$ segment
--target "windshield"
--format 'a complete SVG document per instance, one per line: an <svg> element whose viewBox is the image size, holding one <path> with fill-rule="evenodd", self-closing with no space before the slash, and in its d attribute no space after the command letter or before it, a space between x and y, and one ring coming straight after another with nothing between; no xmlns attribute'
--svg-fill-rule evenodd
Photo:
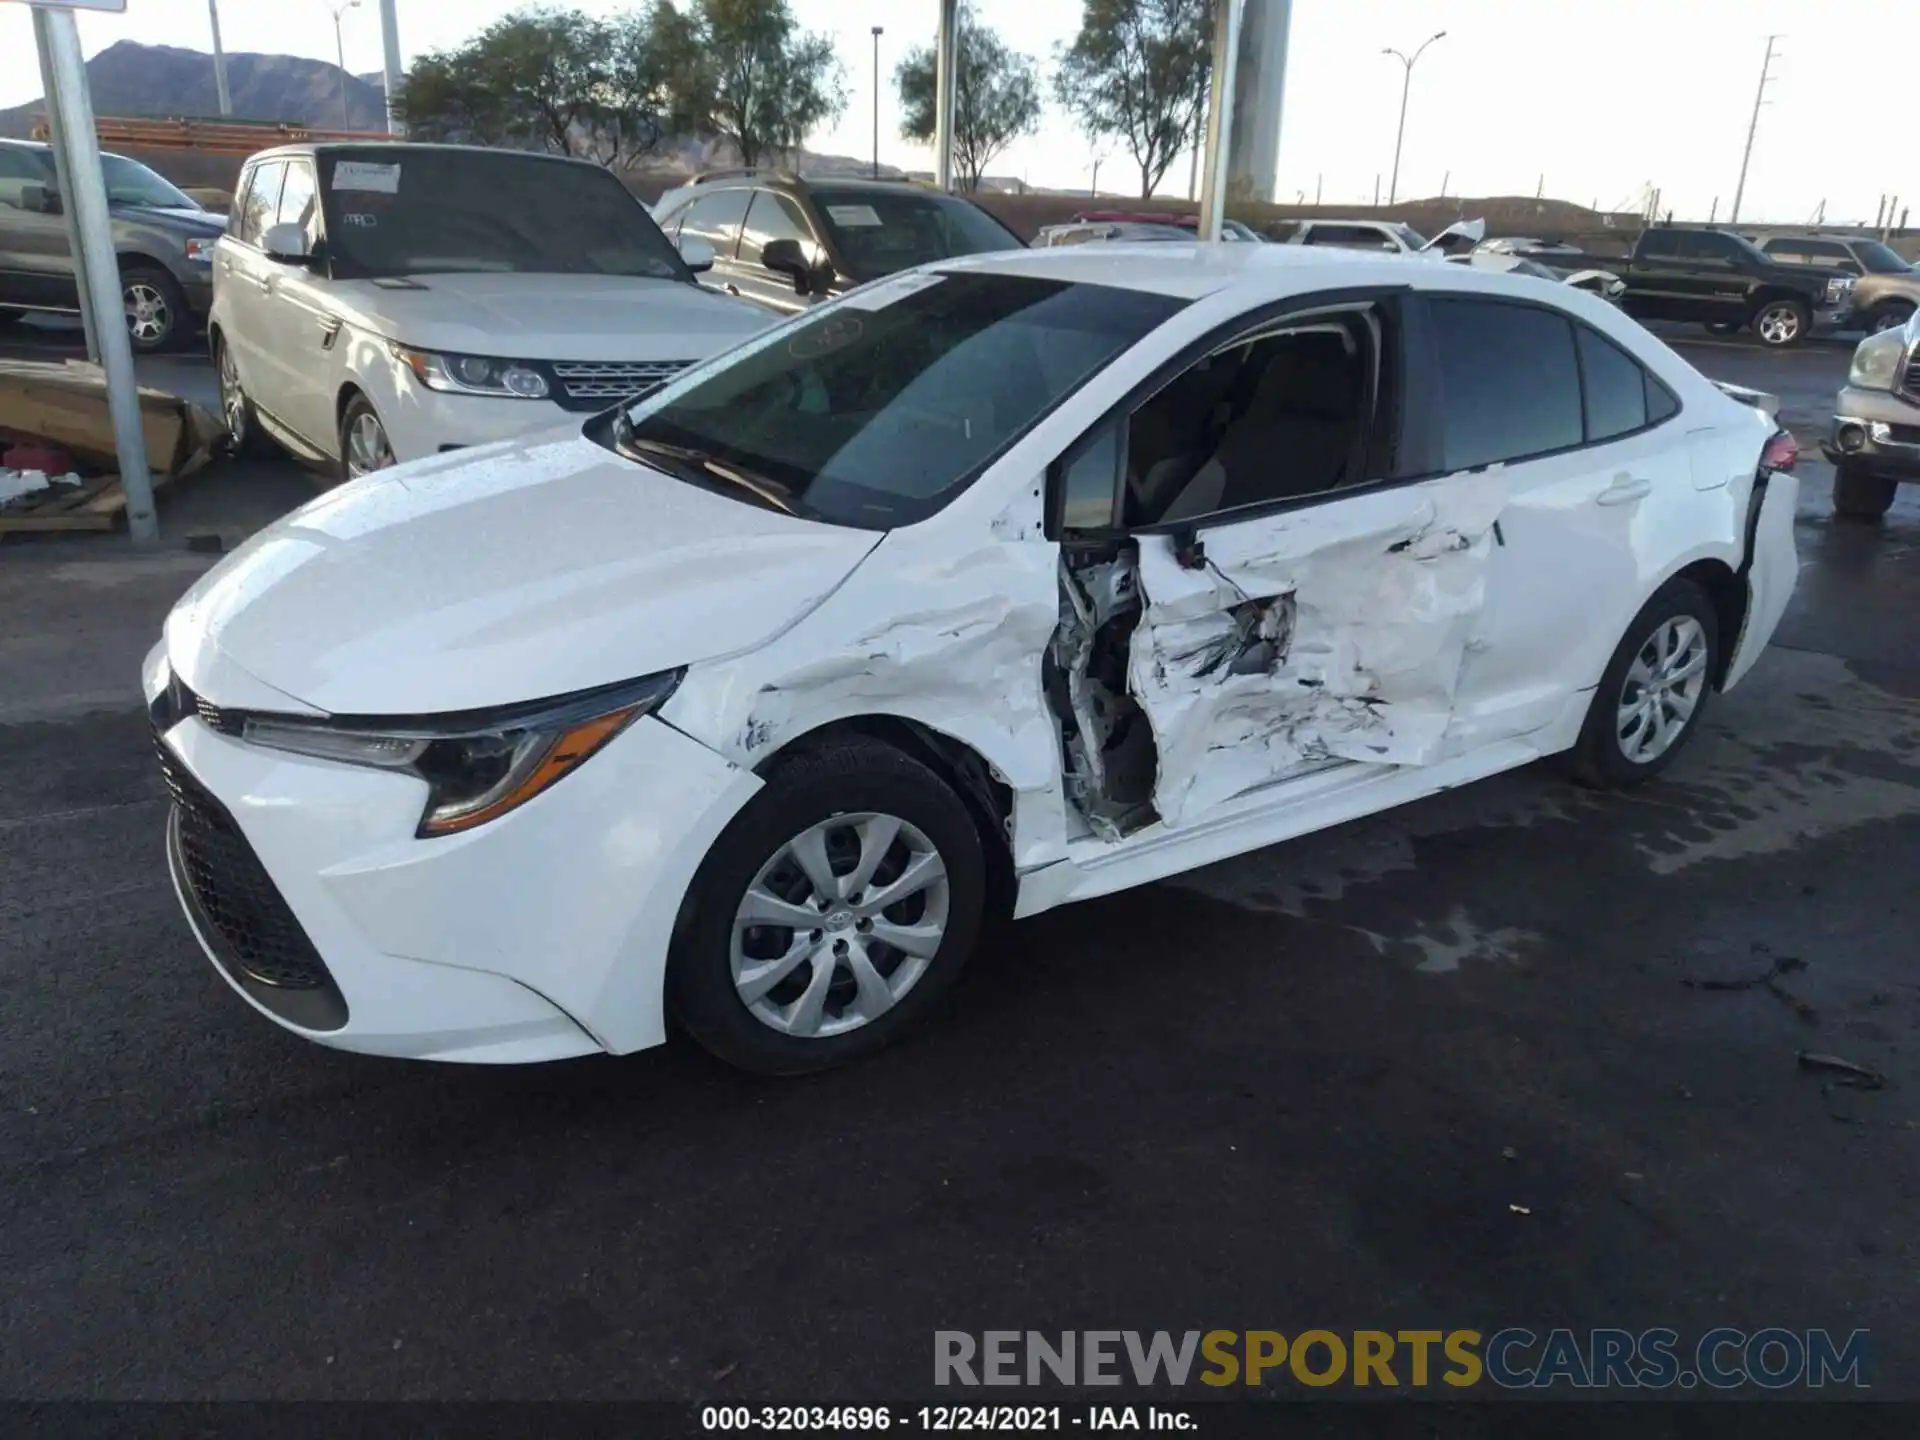
<svg viewBox="0 0 1920 1440"><path fill-rule="evenodd" d="M203 209L199 204L149 168L125 157L102 153L99 158L110 203L152 208Z"/></svg>
<svg viewBox="0 0 1920 1440"><path fill-rule="evenodd" d="M528 155L409 147L320 153L329 261L336 279L372 279L436 273L578 274L692 281L689 271L639 201L612 174L586 165Z"/></svg>
<svg viewBox="0 0 1920 1440"><path fill-rule="evenodd" d="M1906 273L1914 267L1886 245L1878 241L1867 240L1855 242L1854 253L1865 270L1872 274L1897 274Z"/></svg>
<svg viewBox="0 0 1920 1440"><path fill-rule="evenodd" d="M634 405L612 425L612 444L624 454L698 485L830 523L879 530L912 523L938 511L1003 451L1113 359L1182 308L1185 301L1157 294L1013 275L924 272L887 281L807 313L693 370Z"/></svg>
<svg viewBox="0 0 1920 1440"><path fill-rule="evenodd" d="M968 254L1022 248L1019 239L992 217L969 202L923 191L876 189L840 192L817 189L813 195L821 217L854 279L863 282L921 264Z"/></svg>

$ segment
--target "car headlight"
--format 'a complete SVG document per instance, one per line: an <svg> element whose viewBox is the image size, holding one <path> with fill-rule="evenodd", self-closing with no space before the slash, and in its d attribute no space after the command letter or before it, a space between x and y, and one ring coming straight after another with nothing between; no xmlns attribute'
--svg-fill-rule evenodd
<svg viewBox="0 0 1920 1440"><path fill-rule="evenodd" d="M532 362L424 351L395 343L391 347L391 353L408 367L420 382L435 391L537 400L548 398L552 388L543 368Z"/></svg>
<svg viewBox="0 0 1920 1440"><path fill-rule="evenodd" d="M672 671L637 681L490 713L435 717L416 722L312 722L280 717L246 717L240 734L251 743L342 763L410 773L427 783L429 798L415 834L424 839L469 830L516 809L580 766L634 721L654 711L672 694L684 671Z"/></svg>
<svg viewBox="0 0 1920 1440"><path fill-rule="evenodd" d="M1872 336L1861 342L1854 352L1848 378L1848 386L1870 390L1891 390L1900 369L1905 350L1905 337L1901 331L1891 330Z"/></svg>
<svg viewBox="0 0 1920 1440"><path fill-rule="evenodd" d="M1852 289L1854 282L1851 277L1836 276L1830 278L1827 284L1827 297L1830 302L1838 302L1845 299Z"/></svg>
<svg viewBox="0 0 1920 1440"><path fill-rule="evenodd" d="M185 258L191 263L208 265L212 263L217 242L217 238L189 238L184 243Z"/></svg>

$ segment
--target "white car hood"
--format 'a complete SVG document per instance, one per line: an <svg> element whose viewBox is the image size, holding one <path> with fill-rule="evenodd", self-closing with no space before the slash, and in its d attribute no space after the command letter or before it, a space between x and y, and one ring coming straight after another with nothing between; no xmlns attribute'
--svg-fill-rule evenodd
<svg viewBox="0 0 1920 1440"><path fill-rule="evenodd" d="M549 697L751 649L807 613L841 583L880 540L880 533L813 523L708 491L618 457L569 429L426 460L370 476L324 495L259 533L199 581L176 606L164 627L168 659L180 679L216 706L271 709L273 693L325 713L399 716L476 709Z"/></svg>
<svg viewBox="0 0 1920 1440"><path fill-rule="evenodd" d="M778 317L761 308L694 284L658 279L582 275L428 274L401 282L356 280L329 283L329 296L352 323L379 336L417 348L515 359L619 361L702 359L770 325Z"/></svg>

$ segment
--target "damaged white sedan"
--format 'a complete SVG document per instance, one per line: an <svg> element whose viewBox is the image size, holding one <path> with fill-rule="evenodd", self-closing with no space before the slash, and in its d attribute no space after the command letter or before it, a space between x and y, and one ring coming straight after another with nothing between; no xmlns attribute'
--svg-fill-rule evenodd
<svg viewBox="0 0 1920 1440"><path fill-rule="evenodd" d="M725 1060L769 1073L811 1070L873 1050L934 1007L987 921L1117 891L1563 752L1589 783L1626 785L1659 771L1765 646L1795 583L1794 488L1771 419L1725 395L1611 305L1544 281L1299 247L1162 245L1007 252L910 272L809 311L588 424L392 469L326 494L249 542L183 598L146 666L145 689L173 796L168 851L185 913L220 975L261 1014L308 1038L351 1050L452 1060L527 1061L639 1049L663 1041L670 1015Z"/></svg>

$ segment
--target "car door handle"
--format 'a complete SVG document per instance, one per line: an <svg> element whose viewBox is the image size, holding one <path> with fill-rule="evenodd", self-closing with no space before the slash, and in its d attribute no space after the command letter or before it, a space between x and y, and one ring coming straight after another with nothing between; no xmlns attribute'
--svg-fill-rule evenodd
<svg viewBox="0 0 1920 1440"><path fill-rule="evenodd" d="M724 291L730 295L739 296L741 292L738 286L731 282L724 282L723 287Z"/></svg>
<svg viewBox="0 0 1920 1440"><path fill-rule="evenodd" d="M257 277L255 282L262 293L270 295L274 292L275 284L273 277Z"/></svg>
<svg viewBox="0 0 1920 1440"><path fill-rule="evenodd" d="M1635 502L1649 495L1652 489L1651 481L1623 473L1614 477L1610 486L1596 497L1596 503L1603 506L1613 506Z"/></svg>

